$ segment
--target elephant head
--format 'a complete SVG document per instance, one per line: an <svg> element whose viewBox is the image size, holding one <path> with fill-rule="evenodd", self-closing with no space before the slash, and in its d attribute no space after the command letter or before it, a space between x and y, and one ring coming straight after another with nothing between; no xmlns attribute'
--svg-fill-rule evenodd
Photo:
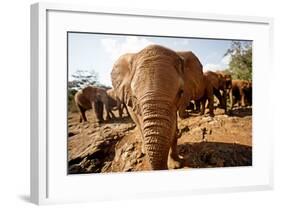
<svg viewBox="0 0 281 208"><path fill-rule="evenodd" d="M170 148L175 152L176 133L177 127L177 110L181 101L183 92L183 61L174 51L158 45L150 45L139 52L134 54L126 54L120 57L115 63L111 74L112 84L119 98L125 102L132 118L137 125L141 133L144 145L143 147L150 164L150 169L156 170L159 169L167 169L167 162Z"/></svg>

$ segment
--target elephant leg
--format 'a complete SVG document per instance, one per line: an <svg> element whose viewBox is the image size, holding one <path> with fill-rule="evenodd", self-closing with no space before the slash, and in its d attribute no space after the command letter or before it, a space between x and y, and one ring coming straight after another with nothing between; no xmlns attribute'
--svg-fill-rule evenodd
<svg viewBox="0 0 281 208"><path fill-rule="evenodd" d="M87 122L87 119L85 113L85 109L83 108L79 105L78 106L80 113L80 117L79 121L81 124L82 120L85 122Z"/></svg>
<svg viewBox="0 0 281 208"><path fill-rule="evenodd" d="M223 98L222 96L223 100L223 105L225 113L224 111L225 114L227 111L227 90L223 90Z"/></svg>
<svg viewBox="0 0 281 208"><path fill-rule="evenodd" d="M246 94L242 93L241 98L241 103L242 107L245 107L246 106L245 101L245 95Z"/></svg>
<svg viewBox="0 0 281 208"><path fill-rule="evenodd" d="M125 108L126 114L127 112L127 116L130 116L130 114L126 105L124 103L123 106L122 113Z"/></svg>
<svg viewBox="0 0 281 208"><path fill-rule="evenodd" d="M120 118L122 118L123 110L123 108L121 107L123 107L121 102L119 101L117 101L117 106L119 117Z"/></svg>
<svg viewBox="0 0 281 208"><path fill-rule="evenodd" d="M110 120L110 110L108 104L105 104L106 114L106 120Z"/></svg>
<svg viewBox="0 0 281 208"><path fill-rule="evenodd" d="M110 109L109 112L109 113L112 119L116 119L115 115L114 114Z"/></svg>
<svg viewBox="0 0 281 208"><path fill-rule="evenodd" d="M92 104L92 108L93 114L95 118L98 123L100 122L98 112L98 103L97 103L93 101Z"/></svg>
<svg viewBox="0 0 281 208"><path fill-rule="evenodd" d="M232 89L230 89L229 92L230 108L230 112L233 108L234 102Z"/></svg>
<svg viewBox="0 0 281 208"><path fill-rule="evenodd" d="M209 112L211 117L214 117L214 97L213 96L208 98L209 106Z"/></svg>
<svg viewBox="0 0 281 208"><path fill-rule="evenodd" d="M211 117L214 117L215 116L214 111L214 91L215 91L213 87L208 87L206 90L206 95L208 100L209 112ZM220 92L218 90L218 92L220 96Z"/></svg>
<svg viewBox="0 0 281 208"><path fill-rule="evenodd" d="M183 119L188 118L189 116L188 110L187 112L186 109L189 105L190 101L190 99L185 99L185 100L180 106L178 112L180 118Z"/></svg>
<svg viewBox="0 0 281 208"><path fill-rule="evenodd" d="M200 112L201 106L200 107L201 103L200 100L197 100L196 102L195 100L196 112Z"/></svg>
<svg viewBox="0 0 281 208"><path fill-rule="evenodd" d="M103 116L103 105L102 103L98 101L99 102L92 102L92 108L96 119L98 123L100 123L104 121Z"/></svg>
<svg viewBox="0 0 281 208"><path fill-rule="evenodd" d="M80 121L81 120L82 122L82 118L84 122L87 122L87 119L85 114L85 110L84 109L81 113Z"/></svg>
<svg viewBox="0 0 281 208"><path fill-rule="evenodd" d="M223 96L221 94L219 90L215 89L213 91L214 95L218 98L219 102L219 107L223 107L224 108Z"/></svg>
<svg viewBox="0 0 281 208"><path fill-rule="evenodd" d="M202 106L200 113L200 115L204 115L206 106L206 98L202 98L201 100Z"/></svg>
<svg viewBox="0 0 281 208"><path fill-rule="evenodd" d="M181 158L180 157L177 150L177 146L178 136L179 138L178 133L178 128L176 134L172 140L171 145L170 152L169 150L168 166L170 169L174 169L181 168L183 163L183 159Z"/></svg>
<svg viewBox="0 0 281 208"><path fill-rule="evenodd" d="M122 118L123 110L121 106L119 108L118 106L119 117Z"/></svg>

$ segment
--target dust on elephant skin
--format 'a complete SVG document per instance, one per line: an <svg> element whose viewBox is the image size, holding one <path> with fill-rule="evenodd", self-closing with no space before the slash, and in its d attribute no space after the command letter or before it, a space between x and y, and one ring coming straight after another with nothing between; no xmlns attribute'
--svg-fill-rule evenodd
<svg viewBox="0 0 281 208"><path fill-rule="evenodd" d="M68 125L69 130L68 149L69 173L111 172L149 170L161 170L171 168L221 167L251 165L251 137L251 109L249 114L245 114L238 105L236 115L230 117L218 109L214 109L214 95L219 91L233 90L233 82L230 77L217 73L208 73L204 74L201 62L193 52L189 51L176 52L160 45L150 45L136 53L130 53L120 56L113 65L111 76L113 89L107 90L89 86L79 91L74 97L80 114L70 114ZM191 100L202 102L202 109L199 115L193 113L189 115L187 108ZM105 108L107 123L102 123L97 126L92 124L97 120L103 120L102 108ZM206 100L209 104L210 118L204 115ZM122 105L128 110L127 117L122 117ZM119 111L119 118L114 120L115 114ZM79 123L78 117L87 122ZM221 105L225 105L223 98L220 99Z"/></svg>

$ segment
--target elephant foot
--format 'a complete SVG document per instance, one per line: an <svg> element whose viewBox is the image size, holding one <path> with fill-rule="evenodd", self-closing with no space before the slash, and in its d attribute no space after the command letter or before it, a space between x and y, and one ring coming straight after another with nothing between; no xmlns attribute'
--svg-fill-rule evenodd
<svg viewBox="0 0 281 208"><path fill-rule="evenodd" d="M180 112L179 116L181 119L185 119L189 117L189 113L187 111L185 111L181 113Z"/></svg>
<svg viewBox="0 0 281 208"><path fill-rule="evenodd" d="M106 121L102 120L97 120L97 123L100 124L104 123Z"/></svg>
<svg viewBox="0 0 281 208"><path fill-rule="evenodd" d="M210 117L214 117L215 116L213 112L211 114L210 112Z"/></svg>
<svg viewBox="0 0 281 208"><path fill-rule="evenodd" d="M176 157L178 158L169 157L168 162L168 168L171 169L178 169L183 167L183 162L184 162L183 158L182 158L179 156Z"/></svg>
<svg viewBox="0 0 281 208"><path fill-rule="evenodd" d="M233 111L232 110L228 110L227 113L228 116L232 116L233 115Z"/></svg>

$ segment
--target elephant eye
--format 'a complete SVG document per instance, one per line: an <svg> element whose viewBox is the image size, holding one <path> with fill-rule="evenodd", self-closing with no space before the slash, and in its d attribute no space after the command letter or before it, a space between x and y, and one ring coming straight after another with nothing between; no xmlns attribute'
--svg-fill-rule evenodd
<svg viewBox="0 0 281 208"><path fill-rule="evenodd" d="M178 96L180 99L183 95L183 90L181 88L178 92Z"/></svg>

